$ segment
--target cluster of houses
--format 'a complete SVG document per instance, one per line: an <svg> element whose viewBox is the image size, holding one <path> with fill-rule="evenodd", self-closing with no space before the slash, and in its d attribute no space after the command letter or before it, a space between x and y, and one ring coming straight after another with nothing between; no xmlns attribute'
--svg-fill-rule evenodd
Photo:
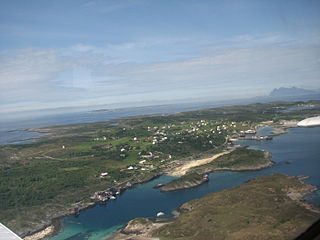
<svg viewBox="0 0 320 240"><path fill-rule="evenodd" d="M238 140L248 135L252 135L256 134L256 128L249 128L251 124L246 122L227 122L203 120L200 120L196 122L180 122L181 125L169 124L162 126L148 126L147 129L149 132L153 132L153 134L145 139L139 139L135 136L131 136L134 142L147 141L151 141L152 145L157 144L167 141L169 137L178 135L182 136L178 143L183 144L183 139L189 135L192 135L197 138L205 136L208 138L203 144L214 144L212 137L216 134L220 134L224 132L228 133L226 143L232 144L232 141ZM160 158L161 153L153 152L143 153L139 153L141 160L135 165L131 165L121 169L120 172L135 170L151 170L155 167L147 160L152 160ZM129 151L138 149L128 144L115 146L110 143L105 143L97 146L93 146L93 148L101 148L101 147L109 149L116 147L119 151L120 157L124 158L128 156ZM258 140L264 140L269 139L269 137L253 136L249 139ZM104 136L93 139L97 141L107 140L107 137ZM103 178L107 176L107 173L101 173L100 177ZM167 158L171 160L171 155ZM229 134L233 136L229 138ZM244 130L239 131L239 128ZM166 161L162 159L161 162ZM239 126L237 130L237 126Z"/></svg>
<svg viewBox="0 0 320 240"><path fill-rule="evenodd" d="M95 192L93 196L91 198L92 201L97 202L102 202L106 203L109 200L115 200L127 189L133 186L132 185L130 182L126 182L128 183L122 184L122 186L113 187L106 190L102 191Z"/></svg>
<svg viewBox="0 0 320 240"><path fill-rule="evenodd" d="M124 187L118 186L120 187L113 188L107 189L109 190L95 192L93 196L93 197L90 198L94 201L105 202L109 200L114 200L118 197L116 196L119 195L126 189Z"/></svg>
<svg viewBox="0 0 320 240"><path fill-rule="evenodd" d="M268 137L259 136L255 135L257 132L255 128L251 128L249 123L245 123L229 122L225 123L202 120L192 123L181 122L181 126L173 124L166 125L161 127L153 126L155 127L147 127L149 132L153 132L152 136L141 140L134 136L132 136L132 140L136 142L141 141L152 141L152 144L157 144L166 141L170 136L179 135L183 136L191 134L192 135L198 137L203 134L208 136L208 138L213 136L212 134L220 134L224 131L229 134L233 134L233 139L228 137L226 143L232 144L232 140L237 140L250 134L250 139L257 140L266 140L270 138ZM136 170L152 170L154 167L149 160L159 159L162 153L158 152L139 152L140 160L137 164L128 166L119 170L122 172ZM121 187L113 188L103 191L96 192L92 198L94 200L104 202L116 199L128 186L123 186ZM117 146L121 154L125 155L127 151L134 150L129 144L125 145ZM98 176L101 178L105 178L109 175L107 172L103 172ZM107 143L102 145L98 147L112 147L112 143ZM106 136L101 138L96 138L93 140L107 140ZM203 181L207 181L209 176L205 175L203 177ZM208 143L214 144L209 138ZM172 159L172 155L169 155L168 159ZM184 142L180 141L181 145ZM240 132L239 129L243 129ZM166 160L161 160L162 162Z"/></svg>
<svg viewBox="0 0 320 240"><path fill-rule="evenodd" d="M249 130L241 131L240 130L240 134L245 134L243 135L250 134L256 134L257 133L255 129L247 129Z"/></svg>
<svg viewBox="0 0 320 240"><path fill-rule="evenodd" d="M257 133L256 128L252 128L254 129L243 130L241 131L237 134L228 139L230 141L247 140L270 140L273 138L270 136L264 136L254 135Z"/></svg>
<svg viewBox="0 0 320 240"><path fill-rule="evenodd" d="M260 136L256 135L258 136L252 136L248 138L245 139L247 140L272 140L272 137L270 136Z"/></svg>
<svg viewBox="0 0 320 240"><path fill-rule="evenodd" d="M141 154L141 151L139 154L142 159L142 160L139 161L139 165L131 165L126 168L124 168L120 169L120 172L124 172L129 170L137 170L139 169L143 171L147 170L151 170L154 169L154 165L152 164L148 164L148 160L156 159L160 158L159 153L154 153L150 152L146 154ZM171 155L168 157L171 158Z"/></svg>
<svg viewBox="0 0 320 240"><path fill-rule="evenodd" d="M206 133L208 138L212 137L212 134L221 134L226 131L231 130L233 134L237 134L236 127L237 129L237 124L241 124L233 121L229 122L222 123L217 121L201 120L200 121L187 123L188 122L180 122L180 126L173 124L165 125L161 127L155 126L152 127L148 126L147 129L150 132L154 132L154 133L151 139L153 145L158 144L167 140L169 136L175 136L182 135L180 136L191 135L197 135L194 137L199 138L200 134ZM248 129L250 130L241 131L240 134L251 134L255 133L255 129ZM247 126L247 123L242 122L242 128L243 127ZM180 140L178 143L183 145L183 141ZM210 139L209 144L212 144L212 141Z"/></svg>

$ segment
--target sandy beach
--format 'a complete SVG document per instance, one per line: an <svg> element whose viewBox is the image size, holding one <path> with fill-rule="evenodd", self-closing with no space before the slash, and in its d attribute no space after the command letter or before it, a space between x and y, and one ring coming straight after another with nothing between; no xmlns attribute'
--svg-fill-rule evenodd
<svg viewBox="0 0 320 240"><path fill-rule="evenodd" d="M206 158L193 160L186 163L168 172L167 174L173 176L181 176L187 173L188 170L194 167L200 166L211 162L218 158L218 157L228 154L236 149L237 148L220 153L216 154L213 155L213 156Z"/></svg>
<svg viewBox="0 0 320 240"><path fill-rule="evenodd" d="M50 235L54 232L54 227L55 226L51 225L41 231L38 232L29 236L25 237L24 240L39 240L44 238Z"/></svg>

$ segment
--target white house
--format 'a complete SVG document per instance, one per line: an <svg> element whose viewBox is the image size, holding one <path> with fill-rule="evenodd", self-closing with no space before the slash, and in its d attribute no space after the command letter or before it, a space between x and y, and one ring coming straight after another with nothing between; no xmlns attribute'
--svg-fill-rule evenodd
<svg viewBox="0 0 320 240"><path fill-rule="evenodd" d="M100 174L101 179L102 178L107 176L108 174L108 172L104 172Z"/></svg>

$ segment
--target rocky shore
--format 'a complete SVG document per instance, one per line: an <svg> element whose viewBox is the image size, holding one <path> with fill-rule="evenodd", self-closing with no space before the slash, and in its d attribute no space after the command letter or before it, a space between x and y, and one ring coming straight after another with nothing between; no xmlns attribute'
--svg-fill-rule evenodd
<svg viewBox="0 0 320 240"><path fill-rule="evenodd" d="M286 128L278 127L276 128L274 128L271 133L270 136L276 136L287 133L288 132Z"/></svg>
<svg viewBox="0 0 320 240"><path fill-rule="evenodd" d="M160 191L163 192L175 191L185 189L196 187L208 181L208 178L204 177L202 174L192 173L191 174L187 174L177 179L170 182L162 187Z"/></svg>
<svg viewBox="0 0 320 240"><path fill-rule="evenodd" d="M60 226L56 225L52 226L52 223L60 218L70 215L74 214L73 207L57 212L48 214L41 224L36 225L32 230L18 232L19 235L28 239L36 240L44 238L44 235L54 235L60 230ZM221 153L213 156L209 158L196 160L188 163L183 164L173 169L169 167L167 172L175 173L171 175L182 175L186 173L190 169L193 167L201 166L211 162L217 158L235 150L233 149L230 151ZM204 168L200 173L208 173L216 171L250 171L257 170L265 168L272 166L273 162L271 160L267 163L252 167L232 168L225 167L223 168ZM194 187L195 187L205 182L200 180L192 183L186 183L185 185L178 188L172 188L167 191L172 191ZM143 183L149 181L163 173L158 173L140 180L130 182L133 185ZM77 206L80 211L94 206L95 203L87 201L89 202L84 202ZM281 131L284 131L278 134L286 133L285 128L280 127ZM48 129L44 129L43 133L48 133ZM31 131L37 129L27 129ZM164 189L161 191L166 191L164 186ZM31 237L33 238L26 238Z"/></svg>
<svg viewBox="0 0 320 240"><path fill-rule="evenodd" d="M49 236L52 236L56 234L60 231L61 227L59 220L60 218L68 216L73 215L75 214L73 205L71 208L71 206L69 207L64 207L66 208L59 211L51 212L47 213L44 219L42 219L41 223L35 224L34 225L32 229L17 231L16 233L24 239L27 240L39 240ZM77 205L78 209L80 210L84 210L94 206L96 204L93 202L84 202L82 203Z"/></svg>
<svg viewBox="0 0 320 240"><path fill-rule="evenodd" d="M208 168L204 168L201 172L204 174L213 173L211 172L227 171L236 172L249 171L253 171L262 170L262 169L270 167L275 164L274 162L270 160L268 163L258 165L258 166L249 167L231 168L226 168L228 167L222 168L214 168L212 169Z"/></svg>
<svg viewBox="0 0 320 240"><path fill-rule="evenodd" d="M171 219L170 221L166 220L149 219L143 218L139 218L129 221L128 223L124 228L115 234L110 238L107 239L110 240L159 240L159 238L155 237L152 236L154 231L170 223Z"/></svg>
<svg viewBox="0 0 320 240"><path fill-rule="evenodd" d="M74 209L75 207L80 211L96 206L95 202L88 201L86 202L82 202L75 205L69 207L65 207L63 210L52 213L48 213L45 217L40 224L36 224L32 229L24 230L17 232L18 235L28 240L39 240L49 236L52 236L58 233L60 229L59 219L67 216L75 214ZM129 182L132 186L150 181L158 177L164 173L173 172L177 172L181 173L182 169L184 174L188 170L193 166L198 166L211 161L221 156L229 153L233 151L233 149L230 151L224 152L220 154L216 154L209 158L194 160L185 164L180 164L176 165L168 166L160 172L150 175L144 176L138 179L133 180L129 180L122 183L124 185ZM200 181L196 181L192 183L188 183L180 189L195 187L205 182L201 179ZM170 191L179 190L177 189L172 189ZM48 132L48 129L43 130ZM35 130L34 128L29 130Z"/></svg>
<svg viewBox="0 0 320 240"><path fill-rule="evenodd" d="M88 202L82 202L60 211L52 213L47 214L44 220L39 224L37 224L31 229L24 231L17 232L17 234L26 240L39 240L49 236L52 236L56 234L60 231L61 227L59 223L59 219L68 216L76 214L74 210L75 207L80 211L93 207L98 203L96 202L86 201ZM129 182L130 182L132 188L135 185L147 182L152 180L160 176L160 174L151 174L153 175L144 176L138 179L130 180L123 182L124 185Z"/></svg>
<svg viewBox="0 0 320 240"><path fill-rule="evenodd" d="M24 240L37 240L42 239L51 235L55 232L55 228L54 225L51 225L42 230L32 235L25 237Z"/></svg>
<svg viewBox="0 0 320 240"><path fill-rule="evenodd" d="M129 222L124 228L109 239L112 240L141 240L178 239L195 240L216 238L225 239L292 239L305 230L320 216L319 211L316 207L310 208L304 204L303 196L314 191L316 187L304 182L302 176L296 177L288 176L281 174L273 174L273 175L261 177L250 181L238 187L210 194L202 198L191 201L184 204L178 208L180 214L174 218L165 220L143 219L135 219ZM232 209L232 211L227 211L227 209Z"/></svg>

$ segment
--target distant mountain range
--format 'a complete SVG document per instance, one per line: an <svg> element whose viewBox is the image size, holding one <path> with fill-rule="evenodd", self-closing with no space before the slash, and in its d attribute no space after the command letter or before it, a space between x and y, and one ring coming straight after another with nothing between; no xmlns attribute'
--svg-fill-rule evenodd
<svg viewBox="0 0 320 240"><path fill-rule="evenodd" d="M320 92L315 91L311 90L302 89L302 88L293 87L289 88L282 87L278 88L277 88L270 92L269 96L273 97L286 96L297 96L308 95L319 94Z"/></svg>

